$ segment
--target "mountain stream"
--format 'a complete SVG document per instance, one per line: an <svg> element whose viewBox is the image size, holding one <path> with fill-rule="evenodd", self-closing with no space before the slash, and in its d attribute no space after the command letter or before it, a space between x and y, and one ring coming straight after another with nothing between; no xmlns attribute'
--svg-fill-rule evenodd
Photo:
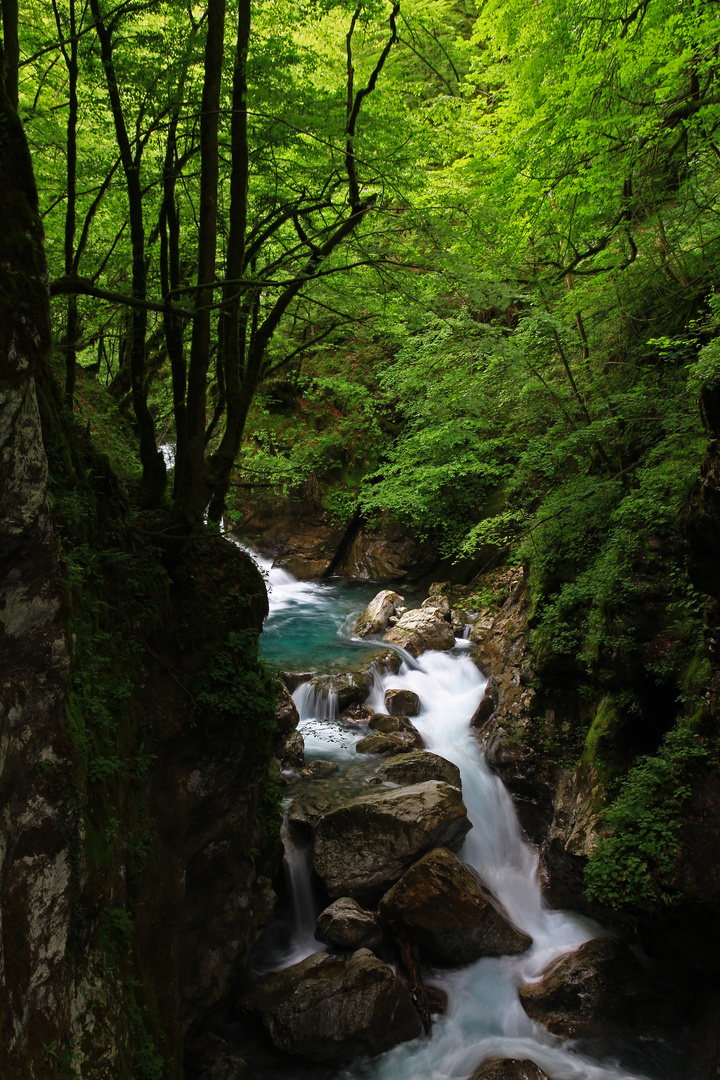
<svg viewBox="0 0 720 1080"><path fill-rule="evenodd" d="M421 712L414 720L428 749L455 763L461 771L463 797L472 827L457 857L473 866L502 904L514 923L534 938L530 950L515 956L483 959L460 969L434 969L426 972L426 982L444 988L449 998L448 1014L434 1019L432 1039L421 1037L367 1061L306 1072L346 1080L466 1080L486 1057L530 1058L556 1080L659 1080L672 1075L667 1062L654 1061L639 1037L637 1052L623 1048L622 1063L613 1059L612 1047L601 1061L589 1058L570 1042L557 1039L523 1012L516 988L537 979L551 960L604 933L599 926L576 914L546 908L537 878L537 853L522 835L511 800L500 780L488 770L468 723L481 697L486 681L470 657L470 643L460 639L450 652L425 652L417 660L401 650L402 666L397 674L377 675L367 705L384 712L384 693L387 687L412 689L420 696ZM359 667L358 650L377 649L378 643L353 640L347 628L378 590L377 584L338 582L301 582L257 558L269 581L270 611L262 640L265 657L285 670L344 671ZM284 947L262 945L263 955L254 957L255 971L281 968L323 948L312 936L321 906L314 898L307 853L294 847L286 829L286 865L295 909ZM336 760L341 770L333 779L361 766L353 745L364 735L337 721L337 703L320 697L304 682L293 695L300 714L306 761L318 758ZM285 1076L305 1077L305 1067L299 1064ZM260 1075L273 1078L283 1073L268 1067ZM416 599L403 590L409 608Z"/></svg>

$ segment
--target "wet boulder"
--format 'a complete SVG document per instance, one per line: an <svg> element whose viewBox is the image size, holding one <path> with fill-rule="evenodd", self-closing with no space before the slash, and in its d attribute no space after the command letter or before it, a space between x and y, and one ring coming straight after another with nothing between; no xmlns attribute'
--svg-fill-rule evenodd
<svg viewBox="0 0 720 1080"><path fill-rule="evenodd" d="M371 912L364 909L351 897L341 897L335 901L319 915L314 937L319 941L335 947L353 949L365 948L375 952L385 945L385 934L380 920Z"/></svg>
<svg viewBox="0 0 720 1080"><path fill-rule="evenodd" d="M338 763L330 760L322 759L313 759L301 772L301 776L305 778L322 779L326 778L339 771L339 767Z"/></svg>
<svg viewBox="0 0 720 1080"><path fill-rule="evenodd" d="M498 1058L493 1058L485 1060L472 1075L469 1080L554 1080L530 1059Z"/></svg>
<svg viewBox="0 0 720 1080"><path fill-rule="evenodd" d="M358 636L365 637L382 634L387 628L391 618L398 617L406 611L403 597L391 590L383 590L375 596L355 622L352 632Z"/></svg>
<svg viewBox="0 0 720 1080"><path fill-rule="evenodd" d="M283 767L296 768L301 768L304 763L304 740L302 734L297 730L293 730L283 738L279 740L278 749L278 757Z"/></svg>
<svg viewBox="0 0 720 1080"><path fill-rule="evenodd" d="M418 695L412 690L400 688L392 688L385 691L384 699L385 706L387 713L393 716L403 715L409 717L418 715L420 711L420 700Z"/></svg>
<svg viewBox="0 0 720 1080"><path fill-rule="evenodd" d="M376 713L371 716L369 723L371 734L356 744L356 752L363 753L396 754L424 748L424 742L420 734L407 716L396 716L380 713Z"/></svg>
<svg viewBox="0 0 720 1080"><path fill-rule="evenodd" d="M440 756L428 751L420 750L407 753L400 756L391 758L378 767L378 773L389 781L403 786L431 780L443 781L461 790L460 771L456 765Z"/></svg>
<svg viewBox="0 0 720 1080"><path fill-rule="evenodd" d="M454 647L455 639L451 626L438 609L431 607L408 611L383 635L383 640L397 645L409 652L415 658L428 649L437 650L446 650Z"/></svg>
<svg viewBox="0 0 720 1080"><path fill-rule="evenodd" d="M388 966L379 960L368 949L360 949L349 956L327 953L315 953L289 968L263 976L239 1002L240 1011L259 1018L276 1047L290 1054L315 1062L346 1059L377 1054L420 1034L422 1026L407 990Z"/></svg>
<svg viewBox="0 0 720 1080"><path fill-rule="evenodd" d="M413 865L380 901L379 912L388 922L402 924L423 949L439 960L454 963L468 963L485 956L497 956L523 952L531 943L531 938L513 925L488 893L482 888L472 872L448 850L442 848L430 852Z"/></svg>
<svg viewBox="0 0 720 1080"><path fill-rule="evenodd" d="M276 723L278 731L286 735L298 727L299 720L299 714L296 706L287 687L283 685L280 689L276 709Z"/></svg>
<svg viewBox="0 0 720 1080"><path fill-rule="evenodd" d="M427 781L422 783L390 790L377 790L359 797L323 815L314 829L314 868L331 897L350 896L362 902L373 901L402 876L405 870L425 852L438 846L458 849L471 826L458 789L440 781Z"/></svg>
<svg viewBox="0 0 720 1080"><path fill-rule="evenodd" d="M667 987L659 984L648 974L627 946L613 938L596 938L583 944L574 952L563 956L549 965L539 982L519 988L520 1001L527 1014L547 1027L552 1033L566 1037L586 1037L601 1036L610 1027L644 1029L678 1025L681 1021L677 1001Z"/></svg>
<svg viewBox="0 0 720 1080"><path fill-rule="evenodd" d="M363 739L358 741L355 748L357 753L366 754L396 755L414 750L424 745L420 736L405 731L388 732L373 732Z"/></svg>
<svg viewBox="0 0 720 1080"><path fill-rule="evenodd" d="M371 676L366 672L347 672L342 674L315 676L309 682L316 694L328 699L332 696L336 696L338 709L341 712L354 704L362 703L368 695L371 684Z"/></svg>

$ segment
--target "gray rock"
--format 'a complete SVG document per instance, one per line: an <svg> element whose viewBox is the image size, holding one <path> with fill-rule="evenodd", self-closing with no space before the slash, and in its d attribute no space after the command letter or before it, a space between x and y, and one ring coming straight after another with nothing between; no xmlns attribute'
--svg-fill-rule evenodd
<svg viewBox="0 0 720 1080"><path fill-rule="evenodd" d="M387 712L391 715L417 716L420 711L420 700L418 696L415 692L408 689L396 688L385 691L384 701Z"/></svg>
<svg viewBox="0 0 720 1080"><path fill-rule="evenodd" d="M363 902L375 899L401 876L420 855L437 846L459 847L471 826L459 790L438 780L421 783L388 791L373 791L323 815L317 823L314 834L314 867L331 897L350 896Z"/></svg>
<svg viewBox="0 0 720 1080"><path fill-rule="evenodd" d="M423 750L410 752L399 757L393 757L379 766L378 772L388 780L397 784L406 785L432 780L443 781L461 790L461 779L458 767L440 756Z"/></svg>
<svg viewBox="0 0 720 1080"><path fill-rule="evenodd" d="M327 953L315 953L290 968L264 976L239 1002L240 1010L259 1017L275 1045L287 1053L317 1062L378 1054L420 1034L422 1025L406 989L388 966L376 958L369 950L361 949L349 956Z"/></svg>
<svg viewBox="0 0 720 1080"><path fill-rule="evenodd" d="M390 619L395 616L399 616L405 610L403 597L391 590L384 590L377 594L356 621L353 631L356 635L363 637L381 634L386 630Z"/></svg>
<svg viewBox="0 0 720 1080"><path fill-rule="evenodd" d="M497 956L523 952L531 943L531 938L512 925L493 900L481 887L472 872L448 850L442 848L430 852L412 866L380 901L379 913L389 922L400 923L409 929L420 946L438 959L454 963L468 963L484 956Z"/></svg>
<svg viewBox="0 0 720 1080"><path fill-rule="evenodd" d="M451 626L436 607L427 607L406 612L392 628L384 635L383 640L397 645L407 650L415 658L428 649L439 650L446 650L454 647L455 639Z"/></svg>
<svg viewBox="0 0 720 1080"><path fill-rule="evenodd" d="M385 941L385 934L379 919L371 912L365 910L351 897L341 897L322 912L318 918L315 936L317 940L332 946L354 949L366 948L374 952L384 947Z"/></svg>

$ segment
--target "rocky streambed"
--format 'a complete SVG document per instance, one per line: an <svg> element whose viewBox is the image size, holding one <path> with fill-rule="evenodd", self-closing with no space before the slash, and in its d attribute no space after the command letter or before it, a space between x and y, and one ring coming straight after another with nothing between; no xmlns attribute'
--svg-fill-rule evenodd
<svg viewBox="0 0 720 1080"><path fill-rule="evenodd" d="M461 637L468 614L454 611L438 589L410 611L397 593L383 589L362 614L345 625L345 637L357 646L354 670L326 675L313 670L288 672L278 714L283 733L277 744L287 795L286 850L295 908L290 937L278 944L279 924L269 930L255 958L256 975L234 1001L242 1033L233 1027L189 1047L188 1074L209 1079L303 1077L306 1062L329 1077L411 1080L419 1076L441 1080L630 1080L680 1076L675 1058L663 1048L663 1028L679 1022L668 1000L631 950L585 918L545 907L541 897L535 849L525 840L506 788L488 768L477 742L478 707L488 699L487 682L471 655L473 643ZM318 605L307 582L295 591L287 573L279 580L285 614L293 602L301 625L303 605ZM251 1031L274 1048L275 1058L239 1056Z"/></svg>

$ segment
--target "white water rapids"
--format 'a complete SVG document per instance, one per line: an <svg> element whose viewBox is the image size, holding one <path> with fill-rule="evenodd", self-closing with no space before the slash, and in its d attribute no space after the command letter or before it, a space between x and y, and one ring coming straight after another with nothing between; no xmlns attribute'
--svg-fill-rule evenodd
<svg viewBox="0 0 720 1080"><path fill-rule="evenodd" d="M487 1057L530 1058L555 1080L641 1080L639 1073L630 1073L611 1061L593 1062L528 1018L519 1002L517 987L537 979L550 961L603 932L598 926L575 914L547 909L543 902L538 881L536 851L523 837L511 800L500 780L489 771L472 735L468 722L482 695L485 681L468 653L469 642L459 641L453 652L426 652L417 661L404 652L399 674L377 675L367 705L384 712L384 690L397 687L414 690L421 700L421 714L413 720L430 750L455 763L461 770L463 798L473 826L457 856L473 866L504 907L513 922L534 938L531 948L518 956L484 959L458 970L433 970L426 980L445 989L450 1000L447 1015L434 1019L433 1036L403 1044L363 1065L338 1070L337 1077L378 1080L466 1080ZM295 581L287 572L267 568L271 611L268 625L290 619L326 620L328 637L343 635L350 614L346 598L344 611L331 585ZM354 733L324 718L338 714L332 702L320 700L305 683L295 691L308 758L322 757L342 764L357 760L353 745L365 732ZM312 939L313 901L304 890L302 859L293 870L294 886L304 911L296 921L292 962L322 947ZM356 599L354 615L366 604ZM345 632L345 647L352 647Z"/></svg>

